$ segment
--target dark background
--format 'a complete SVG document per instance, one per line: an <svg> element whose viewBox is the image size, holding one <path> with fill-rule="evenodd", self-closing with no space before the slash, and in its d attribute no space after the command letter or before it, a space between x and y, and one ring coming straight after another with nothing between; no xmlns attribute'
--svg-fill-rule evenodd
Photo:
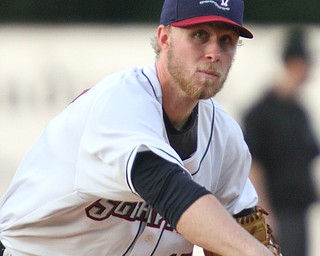
<svg viewBox="0 0 320 256"><path fill-rule="evenodd" d="M162 5L163 0L0 0L0 22L38 22L45 23L88 22L158 22L160 10ZM304 1L292 0L246 0L245 22L266 23L320 23L320 0L308 0Z"/></svg>

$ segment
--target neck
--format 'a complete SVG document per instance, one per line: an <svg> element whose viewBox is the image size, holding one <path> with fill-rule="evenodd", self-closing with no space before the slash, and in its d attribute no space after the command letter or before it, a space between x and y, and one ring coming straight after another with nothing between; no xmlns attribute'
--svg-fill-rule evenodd
<svg viewBox="0 0 320 256"><path fill-rule="evenodd" d="M161 63L157 63L157 75L161 86L162 92L162 104L165 111L171 123L177 130L181 130L187 122L193 110L197 104L198 100L188 96L180 87L178 84L174 83L167 72L164 72L165 68L161 67Z"/></svg>
<svg viewBox="0 0 320 256"><path fill-rule="evenodd" d="M171 90L170 87L163 86L162 89L163 97L162 101L163 105L163 107L169 119L172 124L177 130L181 130L184 127L198 102L198 101L191 100L186 97L184 97L180 95L178 95Z"/></svg>

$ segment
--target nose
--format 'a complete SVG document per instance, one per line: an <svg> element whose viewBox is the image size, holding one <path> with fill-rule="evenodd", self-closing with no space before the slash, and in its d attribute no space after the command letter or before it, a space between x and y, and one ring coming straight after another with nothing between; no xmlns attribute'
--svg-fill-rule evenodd
<svg viewBox="0 0 320 256"><path fill-rule="evenodd" d="M207 45L205 54L205 58L211 62L212 63L220 61L221 55L221 48L217 40L211 40Z"/></svg>

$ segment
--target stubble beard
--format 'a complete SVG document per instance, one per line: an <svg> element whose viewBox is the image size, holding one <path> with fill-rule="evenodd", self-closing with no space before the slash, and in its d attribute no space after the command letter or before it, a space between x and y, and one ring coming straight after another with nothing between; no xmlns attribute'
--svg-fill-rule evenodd
<svg viewBox="0 0 320 256"><path fill-rule="evenodd" d="M175 83L179 85L182 90L189 96L198 100L203 99L207 99L212 97L216 95L222 89L231 68L231 64L228 68L225 74L221 74L220 79L218 82L208 78L202 77L199 82L203 86L197 86L194 81L190 77L189 80L187 75L194 75L184 69L182 64L180 60L175 57L172 44L168 52L168 61L167 65L168 71L172 77ZM200 69L205 70L209 69L217 73L219 72L210 64L207 64L200 67Z"/></svg>

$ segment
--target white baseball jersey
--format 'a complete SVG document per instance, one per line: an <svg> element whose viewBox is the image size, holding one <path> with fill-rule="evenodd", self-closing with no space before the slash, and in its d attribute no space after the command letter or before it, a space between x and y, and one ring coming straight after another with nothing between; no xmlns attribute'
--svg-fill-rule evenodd
<svg viewBox="0 0 320 256"><path fill-rule="evenodd" d="M193 245L176 232L164 219L147 205L134 189L131 179L131 170L135 156L139 151L150 150L162 157L185 168L196 182L204 186L213 193L230 213L234 214L257 203L257 196L253 187L247 177L249 171L251 158L239 126L213 99L201 100L199 104L197 148L195 153L189 158L183 161L169 144L163 118L161 87L156 75L155 63L140 69L136 68L110 76L79 97L50 122L38 140L23 159L1 204L0 219L0 240L14 256L31 255L49 256L54 255L130 255L139 256L150 255L157 256L192 255Z"/></svg>

